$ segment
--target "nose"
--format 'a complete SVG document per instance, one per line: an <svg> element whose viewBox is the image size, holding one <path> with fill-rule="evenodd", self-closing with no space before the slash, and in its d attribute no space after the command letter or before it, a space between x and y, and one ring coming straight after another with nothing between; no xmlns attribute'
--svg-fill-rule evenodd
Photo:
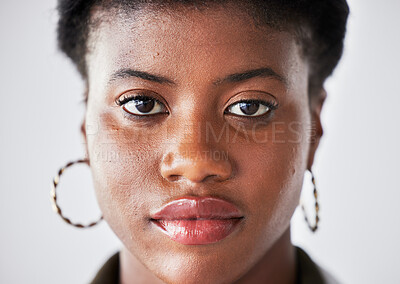
<svg viewBox="0 0 400 284"><path fill-rule="evenodd" d="M206 127L203 132L197 123L196 126L185 126L184 134L175 136L175 141L171 143L167 151L163 156L161 164L161 174L163 178L169 181L187 180L193 183L198 183L212 180L220 182L229 179L232 174L232 165L228 157L228 151L221 151L224 142L213 142L206 133L207 129Z"/></svg>

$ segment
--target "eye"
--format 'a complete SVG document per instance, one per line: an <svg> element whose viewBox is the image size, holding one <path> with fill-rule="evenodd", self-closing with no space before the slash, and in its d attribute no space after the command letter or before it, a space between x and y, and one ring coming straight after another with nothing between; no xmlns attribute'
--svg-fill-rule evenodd
<svg viewBox="0 0 400 284"><path fill-rule="evenodd" d="M244 100L233 104L228 107L226 112L239 116L245 116L243 117L249 116L253 117L257 116L261 116L272 110L276 109L276 104L273 103L256 100Z"/></svg>
<svg viewBox="0 0 400 284"><path fill-rule="evenodd" d="M124 95L115 102L121 106L124 111L130 114L135 115L141 116L152 115L160 113L167 113L165 105L158 100L154 98L148 96L138 95L134 96L130 95Z"/></svg>

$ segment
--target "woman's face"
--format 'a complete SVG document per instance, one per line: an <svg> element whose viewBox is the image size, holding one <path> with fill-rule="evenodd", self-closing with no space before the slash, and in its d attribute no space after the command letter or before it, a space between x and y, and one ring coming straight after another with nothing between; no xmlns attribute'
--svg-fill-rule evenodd
<svg viewBox="0 0 400 284"><path fill-rule="evenodd" d="M97 197L105 219L129 251L152 272L165 281L177 283L201 282L206 283L234 281L250 270L288 231L290 219L298 203L304 173L310 161L310 135L311 119L308 101L308 64L302 58L299 47L291 34L264 27L255 27L251 18L237 10L225 7L203 12L189 9L156 11L150 9L129 14L98 13L106 18L91 35L89 52L87 57L89 89L85 127L88 151ZM204 227L198 227L203 238L186 238L173 230L186 230L176 223L165 230L151 220L156 212L169 202L182 198L195 198L212 197L227 201L237 209L240 216L225 235L207 236Z"/></svg>

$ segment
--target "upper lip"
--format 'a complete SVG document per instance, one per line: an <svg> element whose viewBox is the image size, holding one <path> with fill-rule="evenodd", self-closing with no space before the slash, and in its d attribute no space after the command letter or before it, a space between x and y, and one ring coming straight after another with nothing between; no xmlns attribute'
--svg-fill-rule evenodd
<svg viewBox="0 0 400 284"><path fill-rule="evenodd" d="M163 206L160 210L151 215L151 220L180 220L223 219L231 219L242 218L243 215L239 209L232 203L223 199L214 197L184 197L172 201Z"/></svg>

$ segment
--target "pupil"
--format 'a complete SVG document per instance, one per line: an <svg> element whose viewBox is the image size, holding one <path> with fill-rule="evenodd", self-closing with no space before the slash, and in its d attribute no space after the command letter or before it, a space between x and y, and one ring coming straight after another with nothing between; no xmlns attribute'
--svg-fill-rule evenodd
<svg viewBox="0 0 400 284"><path fill-rule="evenodd" d="M147 113L151 111L153 109L154 105L154 100L149 99L147 100L140 100L136 101L136 107L140 112Z"/></svg>
<svg viewBox="0 0 400 284"><path fill-rule="evenodd" d="M245 102L240 104L240 108L243 113L247 115L251 115L257 112L259 108L259 103L255 102Z"/></svg>

